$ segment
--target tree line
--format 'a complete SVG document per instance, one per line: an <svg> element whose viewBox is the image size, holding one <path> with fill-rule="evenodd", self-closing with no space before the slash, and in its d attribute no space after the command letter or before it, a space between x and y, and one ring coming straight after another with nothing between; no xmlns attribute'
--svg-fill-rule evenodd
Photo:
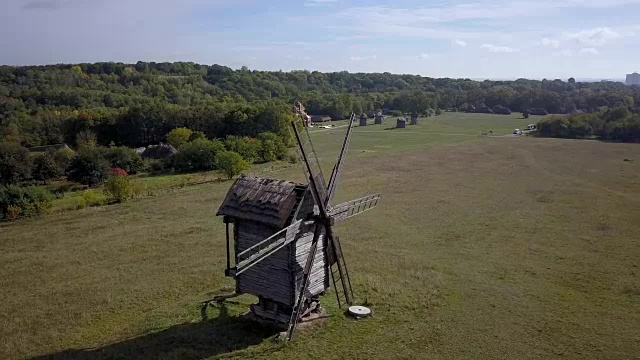
<svg viewBox="0 0 640 360"><path fill-rule="evenodd" d="M474 81L469 79L432 78L415 75L399 75L387 73L365 73L301 71L257 71L244 68L236 70L220 65L203 65L183 62L167 63L141 62L134 64L103 62L104 63L13 67L0 65L0 138L30 146L64 142L71 144L94 135L99 144L107 145L142 146L162 141L165 134L173 128L185 127L202 132L209 138L224 138L229 135L252 136L267 131L288 137L287 127L291 117L291 105L296 98L304 103L308 113L328 115L335 119L346 118L353 110L357 113L385 110L426 114L428 110L498 108L521 113L535 107L553 114L570 114L579 111L595 113L604 107L625 107L634 112L640 103L640 88L616 82L580 83L573 79L559 80Z"/></svg>
<svg viewBox="0 0 640 360"><path fill-rule="evenodd" d="M574 138L597 138L602 140L626 142L636 142L640 143L640 114L631 112L627 107L621 106L610 108L603 108L599 111L594 113L579 113L568 115L553 115L543 119L538 124L538 135L545 137Z"/></svg>

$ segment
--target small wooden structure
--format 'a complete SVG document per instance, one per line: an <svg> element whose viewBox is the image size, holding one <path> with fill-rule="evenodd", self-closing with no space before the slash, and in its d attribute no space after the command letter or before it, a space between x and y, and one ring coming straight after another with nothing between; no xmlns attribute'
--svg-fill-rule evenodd
<svg viewBox="0 0 640 360"><path fill-rule="evenodd" d="M410 125L417 125L418 123L418 115L417 113L413 113L411 116L410 121Z"/></svg>
<svg viewBox="0 0 640 360"><path fill-rule="evenodd" d="M382 124L384 121L384 116L381 111L380 111L376 113L374 121L375 124Z"/></svg>
<svg viewBox="0 0 640 360"><path fill-rule="evenodd" d="M397 128L406 128L406 119L403 117L399 117L397 120Z"/></svg>
<svg viewBox="0 0 640 360"><path fill-rule="evenodd" d="M161 144L147 146L144 151L140 154L142 158L155 159L159 159L166 158L179 152L172 145L160 143Z"/></svg>
<svg viewBox="0 0 640 360"><path fill-rule="evenodd" d="M323 122L327 122L332 121L332 118L330 116L324 115L312 115L311 118L311 122L314 123Z"/></svg>
<svg viewBox="0 0 640 360"><path fill-rule="evenodd" d="M366 115L364 113L360 116L359 121L359 126L366 126L367 124L368 119Z"/></svg>
<svg viewBox="0 0 640 360"><path fill-rule="evenodd" d="M380 193L332 206L330 202L334 195L356 117L352 113L342 147L328 183L326 184L308 132L301 133L296 122L292 123L308 183L304 184L289 181L242 175L231 187L216 215L223 217L226 228L227 267L224 274L236 280L235 294L216 297L210 302L216 302L244 293L257 296L259 301L251 306L252 313L260 318L287 326L287 338L291 339L297 323L303 318L320 310L320 298L333 284L339 306L351 305L353 296L350 280L338 237L334 235L332 228L335 222L341 221L371 209L377 205Z"/></svg>

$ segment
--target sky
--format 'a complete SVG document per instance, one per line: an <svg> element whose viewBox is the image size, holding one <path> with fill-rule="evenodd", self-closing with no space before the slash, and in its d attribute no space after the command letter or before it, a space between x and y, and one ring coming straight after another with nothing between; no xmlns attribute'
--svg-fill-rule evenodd
<svg viewBox="0 0 640 360"><path fill-rule="evenodd" d="M301 70L402 73L436 77L512 79L523 77L535 79L599 78L620 79L628 73L640 70L640 0L462 0L458 1L380 0L0 0L0 64L18 65L110 61L133 63L139 61L191 61L204 64L220 64L235 68L243 66L260 70Z"/></svg>

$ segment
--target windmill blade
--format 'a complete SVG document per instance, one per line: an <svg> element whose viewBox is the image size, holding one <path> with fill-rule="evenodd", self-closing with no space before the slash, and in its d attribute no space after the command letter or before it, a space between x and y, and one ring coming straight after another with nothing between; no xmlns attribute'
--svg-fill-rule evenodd
<svg viewBox="0 0 640 360"><path fill-rule="evenodd" d="M323 218L327 218L326 207L327 201L326 186L318 158L314 148L308 131L305 127L304 131L300 131L296 122L295 121L291 123L294 134L299 146L298 152L301 159L306 176L309 182L314 200L321 210L321 214Z"/></svg>
<svg viewBox="0 0 640 360"><path fill-rule="evenodd" d="M325 204L327 206L332 199L336 189L339 176L343 161L349 145L350 139L355 121L356 117L355 112L352 112L347 130L338 159L332 171L327 190L327 201Z"/></svg>
<svg viewBox="0 0 640 360"><path fill-rule="evenodd" d="M237 265L229 271L231 276L237 276L250 268L285 246L294 241L299 230L301 224L304 220L298 220L289 226L277 232L269 237L241 252L237 256Z"/></svg>
<svg viewBox="0 0 640 360"><path fill-rule="evenodd" d="M337 205L333 207L329 210L329 216L336 221L342 221L348 218L352 217L361 213L372 209L377 206L378 201L381 195L380 193L376 194L370 195L357 199L353 200Z"/></svg>

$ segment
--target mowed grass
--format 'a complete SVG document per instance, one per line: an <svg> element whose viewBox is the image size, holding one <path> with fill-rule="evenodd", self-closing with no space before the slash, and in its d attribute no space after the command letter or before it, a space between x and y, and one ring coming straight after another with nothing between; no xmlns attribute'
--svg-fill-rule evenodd
<svg viewBox="0 0 640 360"><path fill-rule="evenodd" d="M450 359L487 358L516 359L636 359L640 353L640 154L639 145L521 137L479 137L479 132L505 133L534 121L514 117L447 114L406 129L356 128L336 201L347 200L378 191L384 195L377 208L338 225L358 303L365 303L373 309L373 317L358 321L345 317L335 304L333 292L322 299L331 317L324 323L298 332L293 342L285 344L271 340L276 331L252 323L240 316L255 299L247 295L223 308L210 308L207 321L201 318L198 303L217 294L233 291L233 281L223 276L225 256L223 223L214 215L231 183L205 183L125 204L87 209L20 221L0 227L0 359L37 358L62 359L125 358L135 359L266 358L270 359L329 358L379 359L400 358ZM344 133L338 129L311 134L327 171ZM302 169L293 167L268 171L268 176L302 180Z"/></svg>

